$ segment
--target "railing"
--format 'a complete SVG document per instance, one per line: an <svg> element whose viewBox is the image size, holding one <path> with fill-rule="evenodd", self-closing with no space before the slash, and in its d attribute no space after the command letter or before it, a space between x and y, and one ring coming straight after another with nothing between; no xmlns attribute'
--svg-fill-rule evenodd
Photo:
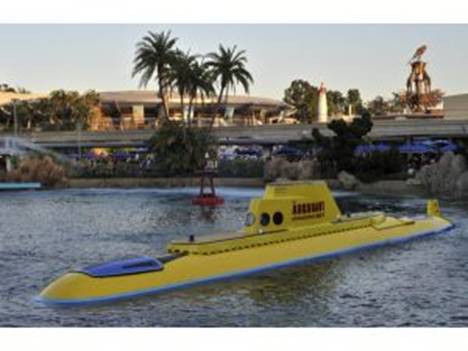
<svg viewBox="0 0 468 351"><path fill-rule="evenodd" d="M42 154L48 154L53 155L63 161L69 161L68 157L49 149L28 140L22 138L7 136L9 137L0 137L0 155L21 155L26 153L32 151Z"/></svg>

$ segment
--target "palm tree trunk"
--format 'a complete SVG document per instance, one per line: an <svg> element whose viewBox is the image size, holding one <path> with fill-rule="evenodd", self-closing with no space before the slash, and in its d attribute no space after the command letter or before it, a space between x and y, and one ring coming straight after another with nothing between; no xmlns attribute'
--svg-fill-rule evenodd
<svg viewBox="0 0 468 351"><path fill-rule="evenodd" d="M201 114L201 112L205 111L205 101L203 92L201 92L200 95L201 101L200 110L197 117L197 127L202 127ZM193 107L193 103L192 101L192 105Z"/></svg>
<svg viewBox="0 0 468 351"><path fill-rule="evenodd" d="M157 70L158 74L158 79L159 93L163 106L165 122L169 120L169 109L167 100L165 92L164 79L162 72L162 67L158 66Z"/></svg>
<svg viewBox="0 0 468 351"><path fill-rule="evenodd" d="M231 86L227 85L225 90L224 103L226 105L228 101L228 95L230 87Z"/></svg>
<svg viewBox="0 0 468 351"><path fill-rule="evenodd" d="M164 89L163 90L162 85L160 85L160 89L159 93L163 106L164 116L164 120L167 121L169 120L169 111L166 97Z"/></svg>
<svg viewBox="0 0 468 351"><path fill-rule="evenodd" d="M190 128L192 126L192 122L191 117L193 106L194 97L193 95L191 96L190 97L188 111L189 117L188 115L189 124Z"/></svg>
<svg viewBox="0 0 468 351"><path fill-rule="evenodd" d="M184 109L185 105L184 104L184 96L183 98L184 93L183 90L181 90L179 91L180 97L180 101L181 113L183 124L185 124L184 113Z"/></svg>
<svg viewBox="0 0 468 351"><path fill-rule="evenodd" d="M224 102L225 110L225 112L227 107L228 101L229 86L229 84L226 88L225 93Z"/></svg>
<svg viewBox="0 0 468 351"><path fill-rule="evenodd" d="M186 142L187 130L188 126L184 118L184 106L185 108L184 99L184 91L182 90L183 91L179 91L180 97L180 101L182 112L182 120L183 136L183 140L184 144Z"/></svg>
<svg viewBox="0 0 468 351"><path fill-rule="evenodd" d="M216 117L217 117L219 111L221 106L221 102L224 94L224 90L225 88L226 87L222 86L219 93L215 110L210 123L209 130L211 131L212 128Z"/></svg>

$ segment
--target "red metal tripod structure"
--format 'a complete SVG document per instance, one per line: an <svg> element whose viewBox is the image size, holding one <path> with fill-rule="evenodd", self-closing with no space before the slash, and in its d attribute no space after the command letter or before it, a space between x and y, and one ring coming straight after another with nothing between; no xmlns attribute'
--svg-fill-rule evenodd
<svg viewBox="0 0 468 351"><path fill-rule="evenodd" d="M224 203L224 199L216 195L214 183L214 178L217 173L216 166L216 162L212 162L208 161L207 164L203 170L199 172L200 176L200 191L198 196L192 199L192 204L196 205L207 206L212 206L221 205ZM208 182L208 187L205 187L205 183L206 179ZM206 188L209 192L204 192Z"/></svg>

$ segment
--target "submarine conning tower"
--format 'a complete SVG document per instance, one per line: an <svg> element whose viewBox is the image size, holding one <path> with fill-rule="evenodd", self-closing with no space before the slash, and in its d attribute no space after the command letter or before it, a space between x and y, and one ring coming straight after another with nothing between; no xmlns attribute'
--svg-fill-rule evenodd
<svg viewBox="0 0 468 351"><path fill-rule="evenodd" d="M272 183L267 186L263 197L251 200L248 214L245 226L243 230L246 234L265 233L305 226L309 226L326 222L332 222L342 215L325 181L319 181L289 182L285 181Z"/></svg>
<svg viewBox="0 0 468 351"><path fill-rule="evenodd" d="M170 243L167 250L172 254L199 254L208 255L263 246L303 238L309 236L333 231L332 225L341 217L341 213L325 181L309 181L305 182L276 182L268 185L262 198L251 199L245 225L241 231L214 235L192 237L188 240L177 240ZM358 223L358 225L369 225L368 220L364 223Z"/></svg>

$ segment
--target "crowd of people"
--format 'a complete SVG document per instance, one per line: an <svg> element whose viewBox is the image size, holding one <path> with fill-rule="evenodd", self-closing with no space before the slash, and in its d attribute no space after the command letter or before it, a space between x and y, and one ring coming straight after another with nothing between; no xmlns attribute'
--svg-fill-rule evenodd
<svg viewBox="0 0 468 351"><path fill-rule="evenodd" d="M154 157L151 153L133 152L121 152L97 153L89 152L81 156L76 155L74 156L77 167L77 171L80 176L87 176L91 177L110 176L114 175L125 177L129 176L130 177L143 176L151 173L154 162Z"/></svg>

